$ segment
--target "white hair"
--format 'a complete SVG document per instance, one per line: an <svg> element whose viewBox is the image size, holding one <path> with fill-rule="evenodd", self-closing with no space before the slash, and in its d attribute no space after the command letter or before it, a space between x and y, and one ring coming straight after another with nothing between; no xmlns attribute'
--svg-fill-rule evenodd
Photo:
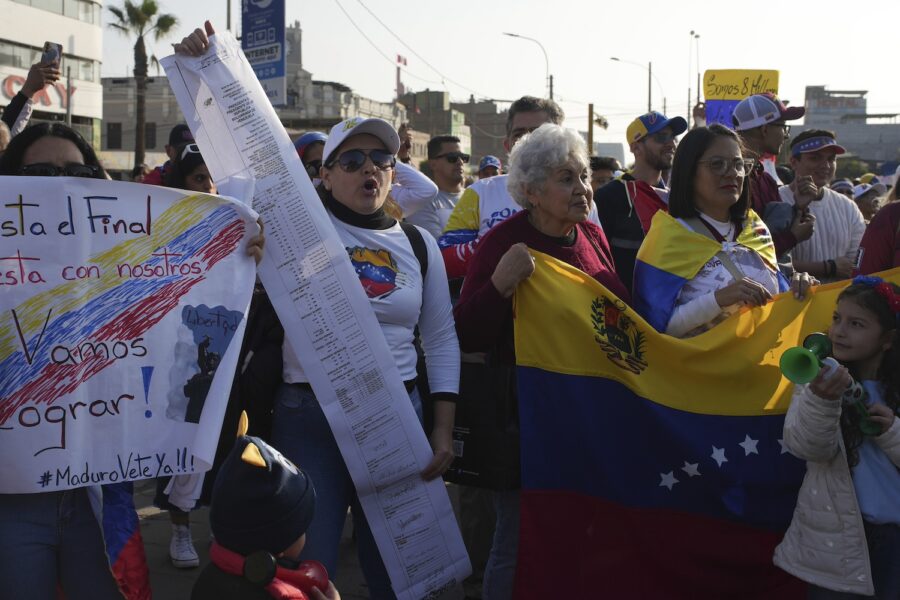
<svg viewBox="0 0 900 600"><path fill-rule="evenodd" d="M546 181L555 170L564 166L573 159L586 169L590 169L586 145L581 136L573 131L551 123L545 123L533 132L525 136L515 145L510 154L507 188L515 202L526 209L533 208L527 198L528 194L542 191Z"/></svg>

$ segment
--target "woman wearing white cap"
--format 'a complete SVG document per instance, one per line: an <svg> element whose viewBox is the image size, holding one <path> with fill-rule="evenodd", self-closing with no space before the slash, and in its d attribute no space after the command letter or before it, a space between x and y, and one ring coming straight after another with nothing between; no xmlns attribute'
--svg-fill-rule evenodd
<svg viewBox="0 0 900 600"><path fill-rule="evenodd" d="M321 174L324 203L364 287L418 415L422 420L422 405L415 386L417 354L413 344L414 330L418 325L428 365L428 377L435 408L435 426L430 438L436 456L421 475L428 480L442 475L452 462L451 439L459 377L459 349L452 315L446 273L436 241L419 229L428 265L421 263L414 249L412 236L384 211L399 143L398 133L384 120L353 118L333 127L325 144ZM284 343L284 384L276 397L272 444L311 474L319 498L316 517L308 531L308 543L301 558L323 561L333 578L337 567L338 547L348 506L353 507L360 562L373 598L394 598L390 583L336 442L290 344Z"/></svg>
<svg viewBox="0 0 900 600"><path fill-rule="evenodd" d="M399 135L389 123L380 119L351 118L333 126L324 145L321 171L321 198L364 288L418 416L422 421L422 405L416 386L417 353L413 343L417 326L427 360L428 381L434 408L434 427L429 438L435 455L420 475L427 481L441 476L453 462L452 433L459 380L460 358L445 268L437 242L422 229L403 227L384 211L400 144ZM331 578L335 580L339 545L348 507L352 507L361 565L372 599L395 598L389 579L334 436L293 350L285 341L283 383L275 399L272 445L309 474L316 488L317 507L300 560L316 559L325 565ZM207 34L214 33L207 21L207 32L198 29L174 48L177 52L201 56L208 47Z"/></svg>

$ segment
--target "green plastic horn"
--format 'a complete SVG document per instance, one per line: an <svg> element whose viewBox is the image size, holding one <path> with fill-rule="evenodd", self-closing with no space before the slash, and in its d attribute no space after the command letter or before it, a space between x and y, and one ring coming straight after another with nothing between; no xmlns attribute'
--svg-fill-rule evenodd
<svg viewBox="0 0 900 600"><path fill-rule="evenodd" d="M826 334L820 333L812 333L805 338L802 347L794 347L787 350L783 353L779 363L781 371L787 379L796 384L805 384L811 382L816 377L823 366L826 359L831 355L832 345ZM857 412L860 420L860 429L865 436L878 436L881 431L880 427L869 419L869 414L864 401L866 394L865 389L859 382L853 381L844 392L842 402Z"/></svg>
<svg viewBox="0 0 900 600"><path fill-rule="evenodd" d="M816 377L822 366L823 360L831 354L832 347L827 335L820 333L813 333L806 337L802 347L793 347L784 352L780 360L780 368L785 377L792 382L798 384L809 383Z"/></svg>

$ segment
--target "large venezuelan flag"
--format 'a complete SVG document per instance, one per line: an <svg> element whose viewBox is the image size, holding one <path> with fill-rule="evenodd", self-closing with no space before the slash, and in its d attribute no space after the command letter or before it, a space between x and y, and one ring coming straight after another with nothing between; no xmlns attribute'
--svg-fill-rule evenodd
<svg viewBox="0 0 900 600"><path fill-rule="evenodd" d="M782 444L783 417L790 399L791 384L781 376L777 363L784 350L799 343L807 333L826 329L842 283L820 287L803 303L784 293L766 306L740 312L703 335L683 341L661 334L589 276L548 256L536 253L536 271L517 291L515 333L519 378L522 454L521 534L515 598L625 598L629 599L802 598L804 585L773 566L772 553L790 521L805 464L787 453ZM900 281L899 268L890 279Z"/></svg>

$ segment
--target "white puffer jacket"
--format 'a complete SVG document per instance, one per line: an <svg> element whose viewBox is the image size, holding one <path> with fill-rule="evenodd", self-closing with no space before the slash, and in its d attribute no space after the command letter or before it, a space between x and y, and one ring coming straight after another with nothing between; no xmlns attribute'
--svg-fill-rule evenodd
<svg viewBox="0 0 900 600"><path fill-rule="evenodd" d="M796 386L784 426L784 444L792 454L807 461L807 470L798 498L792 522L781 544L775 549L774 562L777 566L803 580L831 590L867 595L874 594L868 551L863 524L845 452L839 424L841 409L840 401L830 401L817 397L805 386ZM895 419L891 429L874 439L895 465L900 466L900 419Z"/></svg>

